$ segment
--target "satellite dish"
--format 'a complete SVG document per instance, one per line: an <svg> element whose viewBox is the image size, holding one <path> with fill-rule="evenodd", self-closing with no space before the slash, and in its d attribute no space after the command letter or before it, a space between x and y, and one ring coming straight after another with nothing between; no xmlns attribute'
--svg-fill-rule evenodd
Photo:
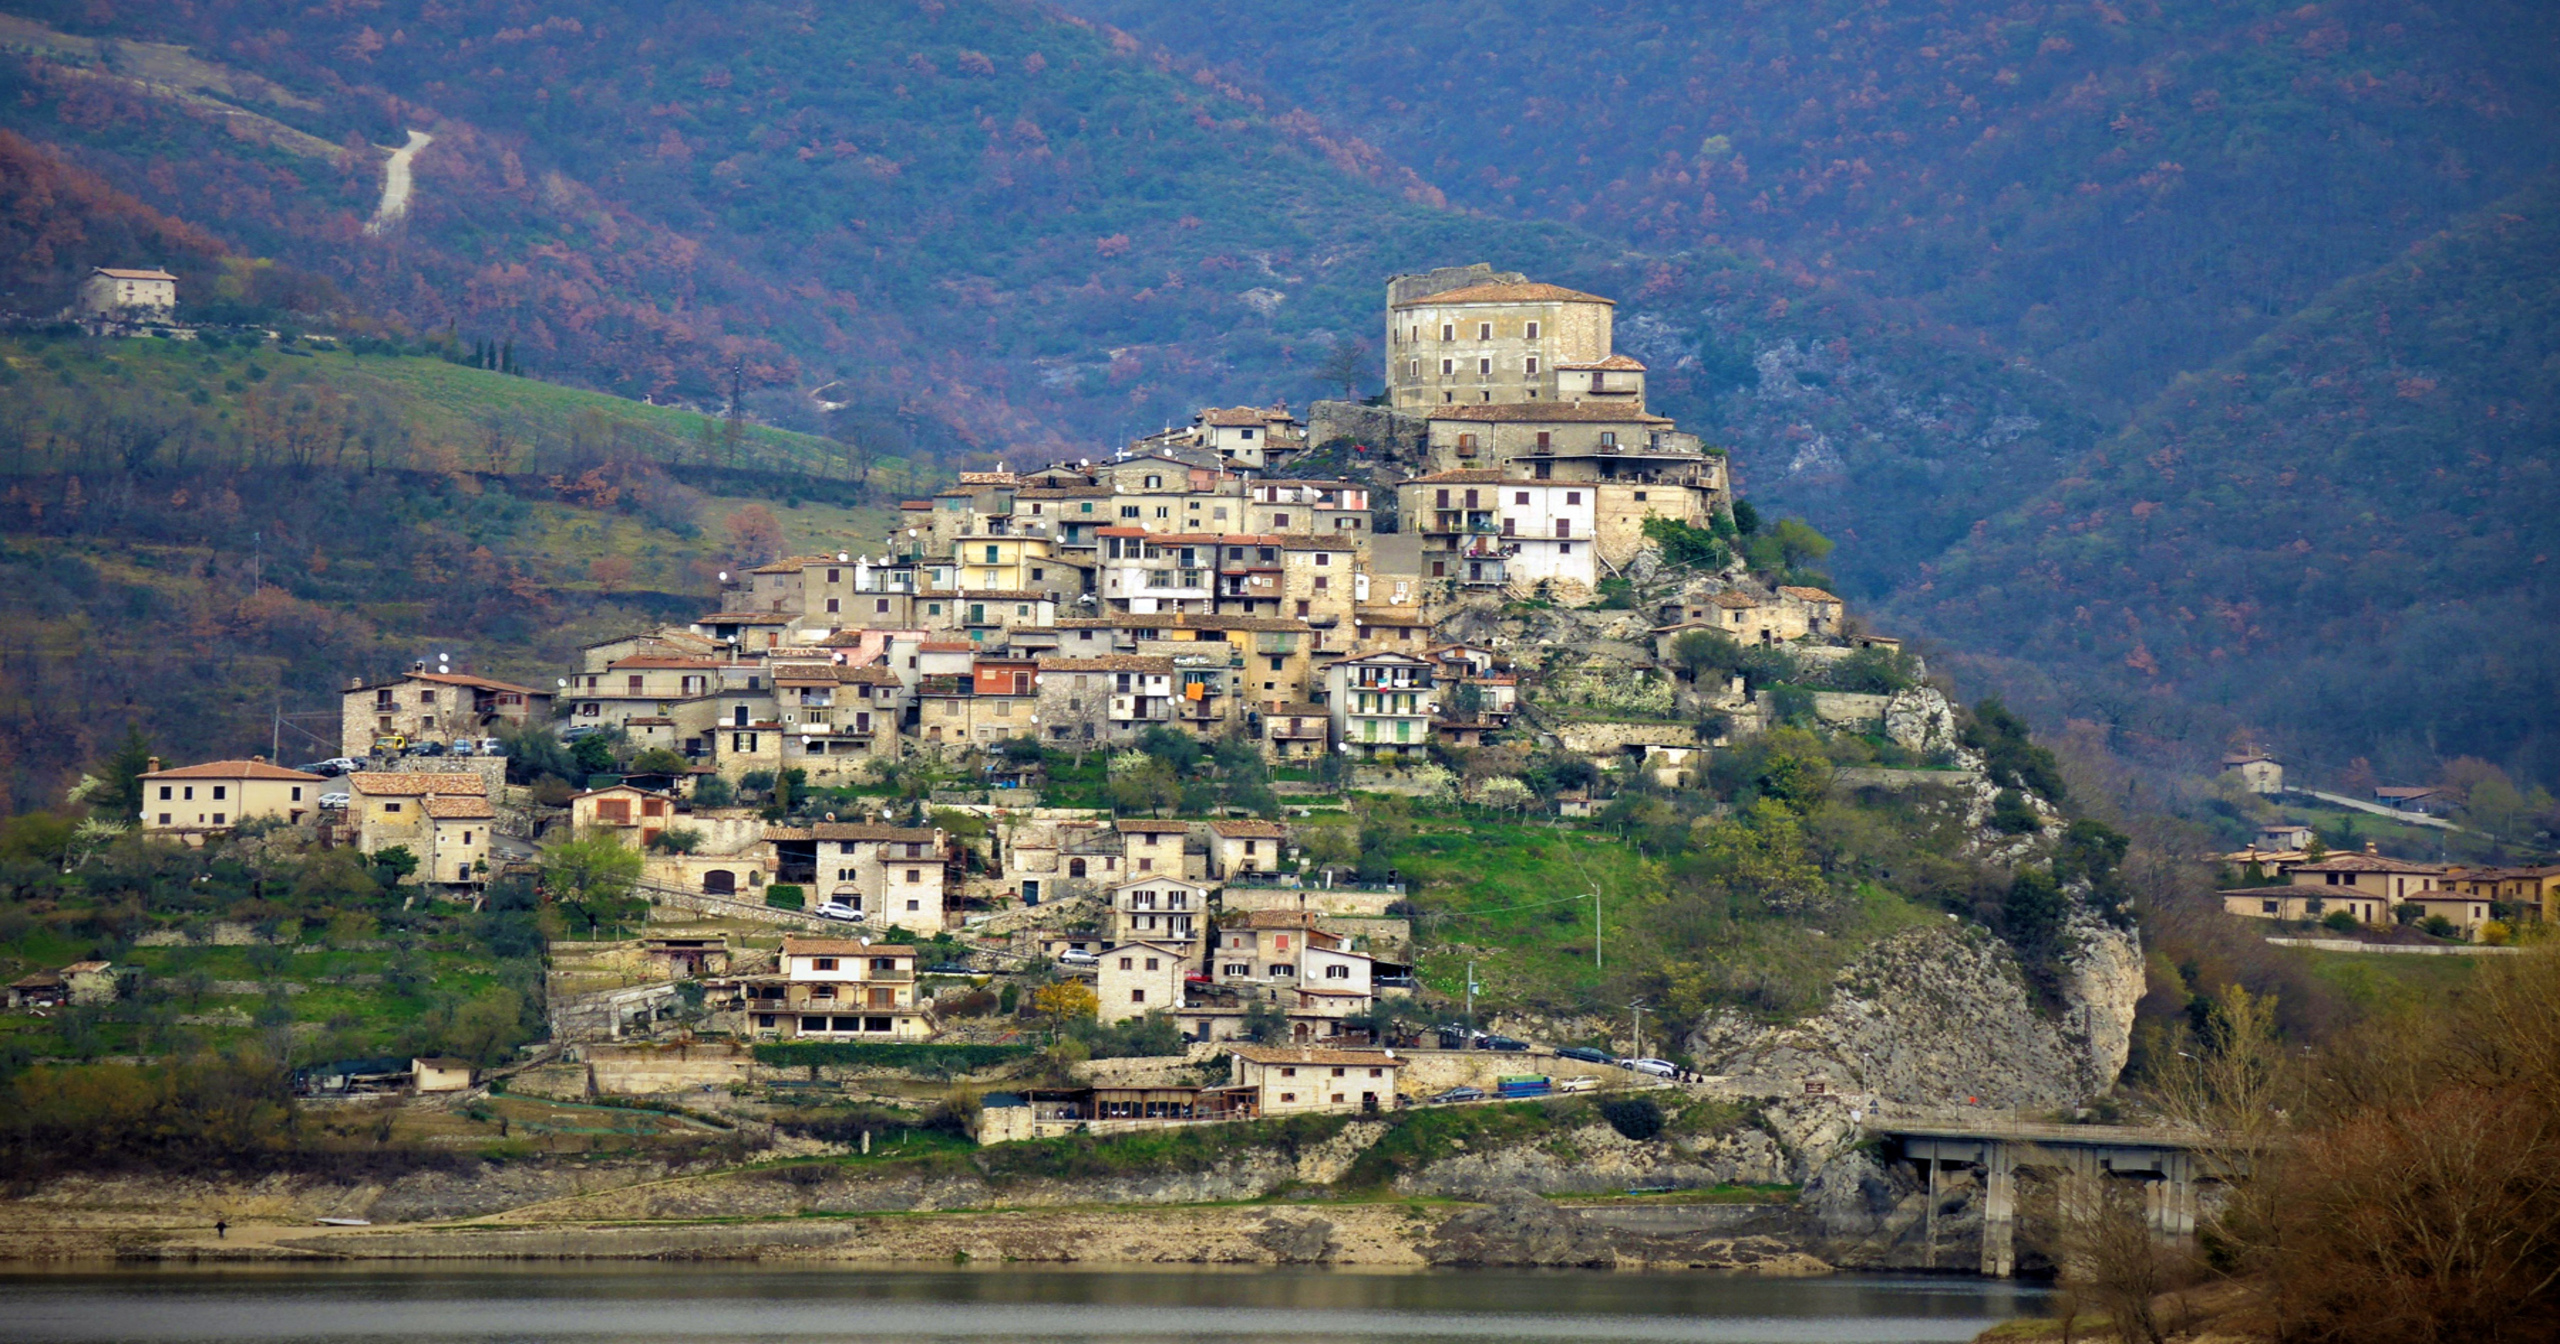
<svg viewBox="0 0 2560 1344"><path fill-rule="evenodd" d="M729 575L727 571L722 571L717 574L718 581L725 583L729 580Z"/></svg>
<svg viewBox="0 0 2560 1344"><path fill-rule="evenodd" d="M566 678L556 678L557 685L562 688L566 688L569 684Z"/></svg>

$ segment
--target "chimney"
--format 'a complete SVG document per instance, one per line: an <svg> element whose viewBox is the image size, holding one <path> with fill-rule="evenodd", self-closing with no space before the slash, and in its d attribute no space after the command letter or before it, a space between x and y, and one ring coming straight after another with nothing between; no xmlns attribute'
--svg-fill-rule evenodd
<svg viewBox="0 0 2560 1344"><path fill-rule="evenodd" d="M2378 855L2378 847L2376 842L2372 840L2367 840L2365 844L2365 852L2370 855Z"/></svg>
<svg viewBox="0 0 2560 1344"><path fill-rule="evenodd" d="M267 759L264 755L254 754L249 758L252 764L265 764Z"/></svg>
<svg viewBox="0 0 2560 1344"><path fill-rule="evenodd" d="M349 676L348 685L348 691L359 691L364 689L364 679L360 676Z"/></svg>
<svg viewBox="0 0 2560 1344"><path fill-rule="evenodd" d="M162 760L155 755L148 758L146 773L159 773L162 769Z"/></svg>

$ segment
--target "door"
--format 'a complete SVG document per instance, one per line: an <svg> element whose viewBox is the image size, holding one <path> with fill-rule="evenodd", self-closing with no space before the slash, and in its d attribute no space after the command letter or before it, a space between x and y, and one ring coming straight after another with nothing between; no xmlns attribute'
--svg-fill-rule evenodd
<svg viewBox="0 0 2560 1344"><path fill-rule="evenodd" d="M703 875L703 891L707 894L728 896L735 894L736 887L734 874L727 870L710 870Z"/></svg>

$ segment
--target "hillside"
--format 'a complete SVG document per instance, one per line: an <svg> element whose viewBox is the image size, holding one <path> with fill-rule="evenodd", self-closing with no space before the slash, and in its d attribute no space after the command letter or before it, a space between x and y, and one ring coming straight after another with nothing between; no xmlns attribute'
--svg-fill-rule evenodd
<svg viewBox="0 0 2560 1344"><path fill-rule="evenodd" d="M273 711L328 711L303 723L334 745L334 690L350 672L380 672L438 651L499 677L548 679L580 640L642 620L693 616L717 568L784 548L851 545L882 536L888 524L832 441L751 428L731 451L718 421L418 356L358 355L344 348L19 338L0 342L0 651L0 795L20 807L52 801L71 769L138 727L178 758L268 751ZM280 731L289 756L335 754L289 728ZM904 484L904 463L869 464L873 481Z"/></svg>
<svg viewBox="0 0 2560 1344"><path fill-rule="evenodd" d="M2072 473L1988 524L1915 587L1907 602L1916 619L1966 647L2003 652L1978 661L2054 713L2103 721L2135 740L2182 739L2202 754L2232 727L2260 727L2302 764L2332 773L2363 756L2388 777L2430 778L2441 755L2475 754L2545 780L2560 774L2560 684L2549 656L2560 613L2560 472L2550 456L2560 398L2560 187L2546 185L2506 200L2333 290L2239 354L2172 386Z"/></svg>
<svg viewBox="0 0 2560 1344"><path fill-rule="evenodd" d="M1071 0L1069 7L1201 62L1219 77L1296 102L1413 166L1458 203L1516 217L1558 220L1661 253L1717 244L1771 255L1916 306L2126 407L2174 374L2247 341L2336 281L2374 265L2460 211L2512 190L2560 150L2549 7L2507 2L2450 7L2376 3L1919 4L1915 3L1497 5L1498 22L1473 9L1391 9L1332 0L1284 9L1216 1Z"/></svg>

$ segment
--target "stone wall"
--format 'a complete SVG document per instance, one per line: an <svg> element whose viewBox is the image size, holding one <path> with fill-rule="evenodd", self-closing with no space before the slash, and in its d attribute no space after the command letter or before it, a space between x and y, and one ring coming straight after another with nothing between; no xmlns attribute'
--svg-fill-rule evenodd
<svg viewBox="0 0 2560 1344"><path fill-rule="evenodd" d="M1335 400L1318 400L1309 411L1308 443L1317 447L1345 438L1370 448L1373 459L1388 453L1407 461L1420 461L1427 441L1427 420L1412 412ZM1372 505L1378 504L1380 492L1372 492Z"/></svg>
<svg viewBox="0 0 2560 1344"><path fill-rule="evenodd" d="M1320 914L1375 919L1385 918L1388 907L1405 898L1402 889L1362 889L1315 886L1304 887L1231 885L1224 888L1219 899L1223 909L1230 911L1312 911Z"/></svg>
<svg viewBox="0 0 2560 1344"><path fill-rule="evenodd" d="M1655 746L1695 748L1699 744L1695 727L1686 724L1615 721L1558 722L1553 729L1559 744L1566 750L1589 756L1614 756L1634 747Z"/></svg>

